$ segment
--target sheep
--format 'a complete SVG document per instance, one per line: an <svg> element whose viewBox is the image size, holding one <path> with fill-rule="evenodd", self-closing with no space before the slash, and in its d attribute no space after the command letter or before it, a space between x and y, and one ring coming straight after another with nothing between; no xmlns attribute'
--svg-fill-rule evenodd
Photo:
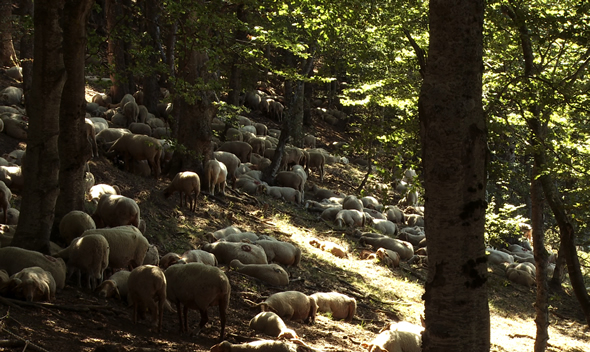
<svg viewBox="0 0 590 352"><path fill-rule="evenodd" d="M93 157L98 157L98 148L96 140L96 133L93 122L87 118L85 120L85 125L86 137L90 145L92 158Z"/></svg>
<svg viewBox="0 0 590 352"><path fill-rule="evenodd" d="M332 242L326 241L321 241L313 237L309 242L309 244L322 250L328 252L337 257L342 258L347 258L348 256L347 250L343 247L336 244Z"/></svg>
<svg viewBox="0 0 590 352"><path fill-rule="evenodd" d="M126 170L129 171L130 159L132 158L138 161L143 160L147 160L156 179L159 177L160 171L160 162L162 149L161 145L157 139L149 136L129 134L125 134L118 139L117 139L109 149L107 153L110 155L116 153L123 154Z"/></svg>
<svg viewBox="0 0 590 352"><path fill-rule="evenodd" d="M253 306L260 306L262 311L274 311L280 318L296 321L303 321L306 323L314 323L318 307L314 298L306 295L304 293L297 291L286 291L273 294L263 302Z"/></svg>
<svg viewBox="0 0 590 352"><path fill-rule="evenodd" d="M178 192L180 200L180 207L182 207L183 194L184 192L185 205L189 207L189 210L195 212L198 198L200 191L200 179L197 173L186 171L184 172L180 172L176 174L171 183L164 191L164 195L167 199L173 192Z"/></svg>
<svg viewBox="0 0 590 352"><path fill-rule="evenodd" d="M285 286L289 284L289 274L280 266L276 264L243 264L237 259L235 259L230 262L230 267L235 269L241 273L258 279L268 284L276 286Z"/></svg>
<svg viewBox="0 0 590 352"><path fill-rule="evenodd" d="M221 325L220 340L223 340L226 321L226 315L231 293L231 287L228 278L219 268L199 263L189 263L185 265L173 265L164 271L167 281L167 296L168 300L176 305L179 318L181 332L188 332L188 309L198 309L201 315L201 320L199 326L199 331L208 321L207 308L211 306L219 306L219 312ZM181 303L185 307L181 312ZM184 322L182 317L184 311Z"/></svg>
<svg viewBox="0 0 590 352"><path fill-rule="evenodd" d="M279 341L269 340L261 340L252 342L239 344L233 344L227 341L224 341L211 347L210 351L213 352L294 352L299 351L296 345L291 343Z"/></svg>
<svg viewBox="0 0 590 352"><path fill-rule="evenodd" d="M214 232L210 232L205 234L205 236L213 242L234 233L238 233L242 232L240 229L234 226L228 226L228 227L221 229L218 230Z"/></svg>
<svg viewBox="0 0 590 352"><path fill-rule="evenodd" d="M38 266L34 266L25 268L11 276L8 284L8 288L14 296L20 299L24 299L29 302L44 300L50 302L55 300L56 283L51 273Z"/></svg>
<svg viewBox="0 0 590 352"><path fill-rule="evenodd" d="M106 94L98 93L93 96L91 101L94 103L96 103L100 106L106 107L110 104L112 103L112 98Z"/></svg>
<svg viewBox="0 0 590 352"><path fill-rule="evenodd" d="M7 154L4 154L3 157L8 163L12 163L17 165L22 166L22 159L26 152L26 151L21 149L17 149Z"/></svg>
<svg viewBox="0 0 590 352"><path fill-rule="evenodd" d="M373 219L372 222L372 227L378 231L385 235L392 236L396 235L397 231L397 229L396 224L388 220L380 219Z"/></svg>
<svg viewBox="0 0 590 352"><path fill-rule="evenodd" d="M23 96L23 89L11 86L8 86L0 91L0 105L6 105L8 106L13 105L17 105L21 104Z"/></svg>
<svg viewBox="0 0 590 352"><path fill-rule="evenodd" d="M333 206L335 207L330 207L326 209L321 213L320 218L327 221L335 221L337 216L342 210L340 206Z"/></svg>
<svg viewBox="0 0 590 352"><path fill-rule="evenodd" d="M0 269L5 269L10 276L28 267L38 266L51 273L55 281L57 290L61 290L65 287L66 271L66 265L63 259L50 257L37 252L16 247L5 247L0 249Z"/></svg>
<svg viewBox="0 0 590 352"><path fill-rule="evenodd" d="M129 226L118 226L118 227L87 230L82 236L94 235L98 234L104 236L108 241L110 250L108 267L115 269L120 268L133 268L142 264L145 258L149 245L147 239L143 236L137 227Z"/></svg>
<svg viewBox="0 0 590 352"><path fill-rule="evenodd" d="M256 129L256 135L261 136L266 136L268 133L268 129L266 125L262 123L255 123L254 126Z"/></svg>
<svg viewBox="0 0 590 352"><path fill-rule="evenodd" d="M63 259L67 261L67 268L70 269L70 276L73 271L78 271L78 286L80 286L80 274L83 273L87 275L87 286L94 290L98 284L102 283L103 274L109 263L109 256L110 252L109 243L106 238L101 235L97 234L74 238L68 247L55 254L54 257Z"/></svg>
<svg viewBox="0 0 590 352"><path fill-rule="evenodd" d="M407 225L412 227L415 226L419 226L424 227L424 217L420 215L414 214L409 214L405 216L406 218L406 223Z"/></svg>
<svg viewBox="0 0 590 352"><path fill-rule="evenodd" d="M353 195L350 195L345 197L342 203L342 208L345 209L353 209L361 211L364 209L363 204L357 197Z"/></svg>
<svg viewBox="0 0 590 352"><path fill-rule="evenodd" d="M96 229L95 223L91 216L82 211L74 210L68 213L64 216L60 222L59 227L60 237L63 242L67 245L71 243L73 239L80 236L87 230L92 229Z"/></svg>
<svg viewBox="0 0 590 352"><path fill-rule="evenodd" d="M253 244L230 242L224 242L207 243L201 248L206 251L214 254L220 264L229 264L233 259L237 259L246 264L268 264L267 257L264 249L260 246Z"/></svg>
<svg viewBox="0 0 590 352"><path fill-rule="evenodd" d="M10 280L10 278L6 270L1 269L3 270L0 270L0 296L6 296L8 292L9 288L8 287Z"/></svg>
<svg viewBox="0 0 590 352"><path fill-rule="evenodd" d="M24 178L21 166L0 166L0 181L3 181L10 189L12 193L18 193L24 186Z"/></svg>
<svg viewBox="0 0 590 352"><path fill-rule="evenodd" d="M291 171L281 171L277 173L275 179L275 183L279 186L292 188L298 191L303 195L304 193L304 189L305 181L303 177L299 174L295 172Z"/></svg>
<svg viewBox="0 0 590 352"><path fill-rule="evenodd" d="M227 176L232 184L232 188L235 188L236 176L236 171L241 163L240 159L232 153L228 152L220 151L216 151L212 154L214 154L214 158L225 165L227 169Z"/></svg>
<svg viewBox="0 0 590 352"><path fill-rule="evenodd" d="M373 219L376 219L387 220L386 216L382 213L376 210L367 208L363 208L363 212L365 213Z"/></svg>
<svg viewBox="0 0 590 352"><path fill-rule="evenodd" d="M320 176L320 182L323 182L324 174L325 161L325 157L322 153L318 152L309 152L309 157L308 161L306 165L306 172L310 174L310 169L315 169L319 172Z"/></svg>
<svg viewBox="0 0 590 352"><path fill-rule="evenodd" d="M228 235L218 241L237 242L248 242L246 241L254 242L258 240L259 239L258 235L252 232L240 232L242 233L237 233Z"/></svg>
<svg viewBox="0 0 590 352"><path fill-rule="evenodd" d="M309 193L313 194L313 198L318 201L322 201L323 199L336 198L344 198L344 196L338 192L333 191L328 189L319 188L316 184L310 182L308 185L307 189L308 193Z"/></svg>
<svg viewBox="0 0 590 352"><path fill-rule="evenodd" d="M98 201L103 194L120 195L121 193L118 186L113 186L105 184L98 184L93 186L92 186L88 192L88 197L94 204L98 204Z"/></svg>
<svg viewBox="0 0 590 352"><path fill-rule="evenodd" d="M389 329L383 331L371 342L368 344L364 343L361 345L369 351L367 352L380 352L384 351L395 352L418 352L422 351L421 344L421 334L424 329L418 326L404 322L398 322L400 323L391 324Z"/></svg>
<svg viewBox="0 0 590 352"><path fill-rule="evenodd" d="M280 102L272 100L271 100L267 103L269 103L269 114L270 114L272 118L276 119L278 122L282 122L283 116L284 107Z"/></svg>
<svg viewBox="0 0 590 352"><path fill-rule="evenodd" d="M142 264L143 265L152 265L159 266L160 260L159 256L159 252L156 246L154 245L150 245L146 253L146 255Z"/></svg>
<svg viewBox="0 0 590 352"><path fill-rule="evenodd" d="M536 285L536 270L534 265L530 263L511 263L513 264L503 263L506 267L506 274L509 280L516 283L526 286L530 287Z"/></svg>
<svg viewBox="0 0 590 352"><path fill-rule="evenodd" d="M219 151L224 151L232 153L238 157L242 163L250 162L252 153L252 147L247 143L239 141L229 141L222 144L218 150Z"/></svg>
<svg viewBox="0 0 590 352"><path fill-rule="evenodd" d="M303 145L304 147L308 147L314 149L316 148L316 138L315 136L310 134L306 134L303 139Z"/></svg>
<svg viewBox="0 0 590 352"><path fill-rule="evenodd" d="M14 208L9 208L7 211L7 220L6 225L18 225L18 223L20 215L20 211ZM0 212L0 218L4 218L4 213L1 209Z"/></svg>
<svg viewBox="0 0 590 352"><path fill-rule="evenodd" d="M302 197L301 192L290 187L265 186L263 189L263 192L275 198L280 199L298 204L301 203Z"/></svg>
<svg viewBox="0 0 590 352"><path fill-rule="evenodd" d="M363 234L360 239L360 244L363 245L370 244L374 248L383 248L391 250L398 253L403 261L404 260L410 259L414 253L412 245L408 242L380 235L374 234Z"/></svg>
<svg viewBox="0 0 590 352"><path fill-rule="evenodd" d="M413 246L418 247L420 246L420 242L425 239L425 235L422 228L418 227L410 228L406 227L399 232L398 238L405 241L410 242Z"/></svg>
<svg viewBox="0 0 590 352"><path fill-rule="evenodd" d="M376 258L381 262L392 269L399 267L400 257L400 256L397 252L387 249L383 248L379 248L376 252Z"/></svg>
<svg viewBox="0 0 590 352"><path fill-rule="evenodd" d="M345 224L349 227L361 227L365 226L365 224L367 217L365 213L361 211L353 209L344 209L338 211L335 218L335 222L336 226L340 227L344 227Z"/></svg>
<svg viewBox="0 0 590 352"><path fill-rule="evenodd" d="M197 262L213 266L217 266L218 262L215 256L211 253L207 252L203 250L188 250L181 256L175 253L169 253L163 256L160 262L160 267L163 269L167 269L169 266L180 263L180 264L184 264L192 262Z"/></svg>
<svg viewBox="0 0 590 352"><path fill-rule="evenodd" d="M3 129L2 131L9 136L16 139L26 140L28 137L28 122L24 120L18 115L13 118L9 116L4 115L2 118Z"/></svg>
<svg viewBox="0 0 590 352"><path fill-rule="evenodd" d="M96 141L98 146L100 146L103 151L107 151L118 139L124 135L132 135L128 129L122 128L108 128L103 130L96 134Z"/></svg>
<svg viewBox="0 0 590 352"><path fill-rule="evenodd" d="M375 197L371 196L365 196L360 199L362 203L364 208L374 209L379 211L383 209L383 207Z"/></svg>
<svg viewBox="0 0 590 352"><path fill-rule="evenodd" d="M282 319L276 314L272 312L261 312L249 321L249 327L254 330L274 337L290 339L299 338L294 330L288 328Z"/></svg>
<svg viewBox="0 0 590 352"><path fill-rule="evenodd" d="M128 127L131 132L135 134L139 134L147 136L152 136L152 130L150 126L144 123L138 122L133 122Z"/></svg>
<svg viewBox="0 0 590 352"><path fill-rule="evenodd" d="M12 197L12 193L10 190L3 181L0 181L0 208L2 209L3 213L3 222L4 224L8 224L8 210L11 206L10 201Z"/></svg>
<svg viewBox="0 0 590 352"><path fill-rule="evenodd" d="M341 205L327 204L326 204L311 200L307 200L306 199L304 208L311 212L318 212L320 213L330 208L337 208L341 211Z"/></svg>
<svg viewBox="0 0 590 352"><path fill-rule="evenodd" d="M249 177L246 176L239 178L236 180L235 187L248 194L253 195L257 194L263 191L264 188L260 188L262 185L262 183Z"/></svg>
<svg viewBox="0 0 590 352"><path fill-rule="evenodd" d="M23 79L22 71L22 67L13 66L6 70L5 72L7 76L14 79L18 81L22 81Z"/></svg>
<svg viewBox="0 0 590 352"><path fill-rule="evenodd" d="M280 264L291 266L298 266L300 262L301 256L301 249L288 242L277 241L267 240L260 240L255 242L255 244L261 246L266 254L268 262L274 261Z"/></svg>
<svg viewBox="0 0 590 352"><path fill-rule="evenodd" d="M83 183L84 185L84 190L85 194L89 192L91 188L95 185L95 179L94 175L90 172L85 172L84 175Z"/></svg>
<svg viewBox="0 0 590 352"><path fill-rule="evenodd" d="M338 320L343 319L347 322L351 322L353 317L356 312L357 304L355 299L353 298L337 292L332 292L328 293L315 293L309 296L315 300L317 307L317 311L324 313L331 313L333 319L337 319Z"/></svg>
<svg viewBox="0 0 590 352"><path fill-rule="evenodd" d="M386 215L388 220L393 222L397 224L401 224L405 223L405 214L398 207L394 205L389 205L391 206L386 206Z"/></svg>
<svg viewBox="0 0 590 352"><path fill-rule="evenodd" d="M130 101L126 103L123 106L122 112L126 119L126 125L124 126L129 126L131 123L136 122L139 114L139 108L138 104L134 101Z"/></svg>
<svg viewBox="0 0 590 352"><path fill-rule="evenodd" d="M140 216L140 209L136 202L133 199L120 195L102 194L99 200L95 211L92 216L97 228L122 226L127 225L139 226Z"/></svg>
<svg viewBox="0 0 590 352"><path fill-rule="evenodd" d="M225 194L225 190L227 174L227 168L223 163L213 159L206 162L204 167L205 171L205 178L207 181L208 186L208 190L211 195L215 195L215 188L224 195Z"/></svg>
<svg viewBox="0 0 590 352"><path fill-rule="evenodd" d="M161 332L164 305L166 301L167 289L167 281L163 271L159 267L152 265L143 265L132 270L128 278L128 299L129 303L133 304L134 310L133 318L134 324L137 324L138 311L142 316L145 309L151 311L152 315L152 322L156 323L156 317L158 317L158 332ZM157 304L153 301L157 298Z"/></svg>
<svg viewBox="0 0 590 352"><path fill-rule="evenodd" d="M131 272L126 270L121 270L113 274L106 280L101 283L95 290L101 298L107 298L115 296L119 299L126 300L128 292L128 279Z"/></svg>

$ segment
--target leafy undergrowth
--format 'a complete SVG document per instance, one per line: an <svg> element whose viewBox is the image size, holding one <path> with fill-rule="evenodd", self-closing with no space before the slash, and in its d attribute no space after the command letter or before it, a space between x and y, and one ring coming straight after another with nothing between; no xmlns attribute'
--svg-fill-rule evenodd
<svg viewBox="0 0 590 352"><path fill-rule="evenodd" d="M362 350L361 343L371 341L390 320L404 320L419 324L419 318L423 311L423 278L427 276L425 267L404 264L399 268L391 270L370 260L360 260L358 243L351 232L332 227L301 207L260 196L255 201L234 191L228 191L228 197L200 195L196 213L178 206L178 195L165 199L161 193L170 180L166 179L155 180L132 175L114 167L104 157L91 161L90 166L97 183L118 184L124 195L136 199L141 209L141 216L147 223L146 237L164 254L170 251L179 252L202 245L206 232L231 225L294 243L303 250L300 266L287 268L293 281L286 288L271 287L223 267L231 282L232 290L225 338L235 343L265 337L249 331L248 322L258 311L250 307L245 300L258 302L271 294L284 290L298 290L308 294L320 291L337 291L355 297L358 305L357 314L351 323L333 321L329 316L319 315L314 325L287 322L308 345L323 351L343 351ZM131 309L121 301L99 298L89 290L67 285L52 304L31 306L0 304L0 340L15 341L21 338L50 351L94 351L98 346L113 345L112 351L207 351L219 338L219 316L216 306L209 309L209 324L197 335L199 313L189 312L190 333L180 334L176 312L166 311L161 334L154 331L149 320L142 320L136 326L132 321ZM535 333L534 308L535 290L509 283L500 269L491 267L489 281L492 351L533 351ZM570 291L551 298L549 351L588 351L588 332L577 302ZM353 166L333 165L327 168L327 177L321 186L352 194L364 173ZM332 241L349 248L349 259L339 259L308 244L313 237ZM319 124L316 132L325 138L321 141L327 145L331 138L339 138L331 128ZM0 152L8 152L18 143L2 134L0 138ZM0 350L23 351L22 346L12 348L0 346Z"/></svg>

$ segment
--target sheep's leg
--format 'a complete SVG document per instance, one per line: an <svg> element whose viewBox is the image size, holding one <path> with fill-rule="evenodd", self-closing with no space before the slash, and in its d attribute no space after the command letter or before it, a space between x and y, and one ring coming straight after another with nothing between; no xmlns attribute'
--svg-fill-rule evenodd
<svg viewBox="0 0 590 352"><path fill-rule="evenodd" d="M180 208L182 208L183 200L183 193L180 189L178 192L179 192L180 204ZM185 203L186 205L186 202Z"/></svg>
<svg viewBox="0 0 590 352"><path fill-rule="evenodd" d="M158 314L159 312L158 329L158 333L162 332L161 331L163 318L163 314L164 306L166 299L162 297L159 297Z"/></svg>
<svg viewBox="0 0 590 352"><path fill-rule="evenodd" d="M176 303L176 307L178 315L180 328L180 331L182 334L184 326L183 323L182 314L181 305L179 301L177 299Z"/></svg>
<svg viewBox="0 0 590 352"><path fill-rule="evenodd" d="M199 325L199 331L205 326L208 321L207 309L199 309L201 317L201 319Z"/></svg>
<svg viewBox="0 0 590 352"><path fill-rule="evenodd" d="M188 308L185 304L183 309L184 313L184 323L183 321L184 327L184 332L185 330L188 334Z"/></svg>

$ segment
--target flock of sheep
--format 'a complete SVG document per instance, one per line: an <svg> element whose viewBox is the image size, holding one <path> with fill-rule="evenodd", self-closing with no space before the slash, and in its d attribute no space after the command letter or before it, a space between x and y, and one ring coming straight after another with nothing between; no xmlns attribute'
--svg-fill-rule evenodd
<svg viewBox="0 0 590 352"><path fill-rule="evenodd" d="M284 267L297 266L301 259L301 248L265 235L242 231L232 226L206 234L209 243L181 254L169 253L160 258L157 248L149 243L144 234L146 226L134 199L123 196L116 186L95 183L94 176L88 171L85 176L88 200L97 207L92 216L80 210L65 215L60 224L60 234L64 249L52 243L52 256L9 246L18 219L18 211L11 216L10 198L23 188L21 166L24 151L15 150L0 160L0 205L4 224L0 235L0 294L30 301L41 300L51 301L65 285L66 278L76 274L79 286L83 276L86 280L85 285L96 291L99 296L121 298L133 305L135 322L148 311L160 332L165 307L175 306L181 331L187 331L187 309L199 310L201 317L199 329L208 322L207 308L218 305L220 320L220 341L224 336L227 309L230 303L231 285L220 264L271 285L287 287L290 276ZM315 146L315 136L305 135L305 150L288 144L273 186L261 181L262 170L269 165L274 154L280 132L240 115L237 126L230 127L217 117L213 122L213 129L224 134L222 140L214 139L214 158L204 165L204 176L188 171L177 174L163 192L166 197L178 191L181 205L194 212L200 192L225 194L226 184L252 195L264 194L303 206L323 220L340 228L374 228L374 232L354 231L360 246L371 250L361 251L361 259L376 259L395 269L401 261L427 264L426 236L424 230L424 208L418 205L418 195L412 186L416 177L414 170L407 170L396 191L406 196L396 205L382 205L373 197L359 198L319 187L307 181L315 170L319 183L323 182L326 164L348 161ZM171 104L159 104L157 117L142 105L142 93L124 96L121 103L112 105L107 95L97 94L87 106L86 133L94 156L101 154L111 158L122 157L126 170L141 175L159 177L162 166L169 162L173 153L166 139L171 132L165 121L172 108ZM318 312L330 313L333 318L351 322L356 311L356 299L337 292L308 294L296 291L284 291L272 295L263 302L250 304L261 307L261 312L250 321L250 328L273 337L290 339L296 343L269 340L237 345L225 341L212 347L211 351L290 351L303 347L296 332L287 327L283 319L313 323ZM364 345L371 351L420 351L421 327L401 322L384 329L371 343ZM23 93L10 87L0 92L0 116L6 133L12 137L26 139L27 116L20 106ZM247 104L278 120L282 119L282 108L257 93L248 93L246 97ZM312 238L310 244L341 258L351 257L351 251L335 243ZM517 282L527 284L520 278L531 273L527 263L507 267L508 277ZM516 259L503 252L491 250L490 258ZM103 281L106 271L113 274Z"/></svg>

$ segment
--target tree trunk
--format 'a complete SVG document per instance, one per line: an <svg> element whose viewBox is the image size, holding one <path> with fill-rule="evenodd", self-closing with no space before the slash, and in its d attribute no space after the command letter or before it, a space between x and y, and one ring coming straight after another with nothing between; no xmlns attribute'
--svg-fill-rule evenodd
<svg viewBox="0 0 590 352"><path fill-rule="evenodd" d="M430 2L430 35L429 58L419 102L426 200L425 230L429 235L429 269L424 293L426 330L423 335L423 351L490 351L490 324L487 291L487 270L484 241L486 172L486 124L482 107L482 59L484 2L465 0L452 2L437 0Z"/></svg>
<svg viewBox="0 0 590 352"><path fill-rule="evenodd" d="M34 13L35 39L33 82L29 99L36 104L28 104L27 111L29 115L29 125L27 145L27 155L23 167L24 181L26 185L23 191L21 207L21 215L12 245L43 252L49 254L49 240L54 217L55 204L59 193L58 175L59 171L59 162L58 146L60 103L66 75L62 52L62 41L63 35L60 23L64 0L36 0Z"/></svg>
<svg viewBox="0 0 590 352"><path fill-rule="evenodd" d="M543 163L540 148L542 142L535 136L542 136L541 129L537 114L535 119L528 122L530 127L534 131L532 141L535 158L532 175L531 184L531 216L533 236L534 254L536 269L536 276L537 290L535 306L536 316L535 321L537 328L534 350L536 352L542 352L546 350L547 342L549 338L548 331L549 322L548 305L548 291L547 272L548 256L545 246L545 238L543 226L543 207L544 203L542 185L538 177L542 177L542 170L541 166Z"/></svg>
<svg viewBox="0 0 590 352"><path fill-rule="evenodd" d="M18 59L13 45L12 34L12 0L0 0L0 66L7 66L11 67L17 65Z"/></svg>
<svg viewBox="0 0 590 352"><path fill-rule="evenodd" d="M563 242L560 242L560 246L556 258L555 267L553 275L549 283L550 287L555 290L561 290L563 281L565 279L565 275L567 268L567 264L565 259L566 255L565 254L565 250Z"/></svg>
<svg viewBox="0 0 590 352"><path fill-rule="evenodd" d="M125 94L130 94L134 93L130 87L132 83L129 79L129 73L127 72L126 57L126 50L128 45L125 42L122 35L117 31L125 25L124 19L128 11L124 5L127 0L106 0L105 5L105 13L107 25L107 31L109 36L107 53L108 63L113 69L110 76L112 84L109 95L110 94L114 103L118 103L122 99Z"/></svg>
<svg viewBox="0 0 590 352"><path fill-rule="evenodd" d="M33 30L31 29L25 31L22 36L20 42L20 56L22 64L21 63L23 78L23 88L24 96L29 97L32 85L33 73L34 37ZM33 0L21 0L20 6L22 12L21 16L29 16L32 18L34 14ZM25 106L26 104L26 97L25 99Z"/></svg>
<svg viewBox="0 0 590 352"><path fill-rule="evenodd" d="M160 56L158 53L160 46L160 33L158 23L161 11L161 5L159 0L145 0L145 24L147 32L151 41L145 44L151 48L149 59L150 67L155 71L143 77L144 104L149 112L155 114L157 110L157 105L159 101L160 94L157 71L155 72Z"/></svg>
<svg viewBox="0 0 590 352"><path fill-rule="evenodd" d="M87 21L94 0L66 0L63 16L64 35L63 44L64 49L63 53L67 77L63 90L59 123L60 131L58 142L60 162L59 181L60 190L55 209L55 216L52 234L52 238L57 238L59 234L59 224L62 218L69 212L73 210L84 210L84 196L85 192L84 183L85 166L87 161L91 156L91 149L86 135L85 116L86 107L85 92L85 77L84 73L85 63L84 57L87 39L86 30Z"/></svg>
<svg viewBox="0 0 590 352"><path fill-rule="evenodd" d="M236 49L232 56L232 62L229 81L229 90L227 103L232 105L239 106L240 104L239 98L241 91L241 82L242 70L240 66L242 59L239 50L241 49ZM238 27L235 34L235 40L234 47L240 48L247 39L247 33ZM239 22L247 22L246 13L244 9L245 5L243 4L239 4L236 10L236 16Z"/></svg>

